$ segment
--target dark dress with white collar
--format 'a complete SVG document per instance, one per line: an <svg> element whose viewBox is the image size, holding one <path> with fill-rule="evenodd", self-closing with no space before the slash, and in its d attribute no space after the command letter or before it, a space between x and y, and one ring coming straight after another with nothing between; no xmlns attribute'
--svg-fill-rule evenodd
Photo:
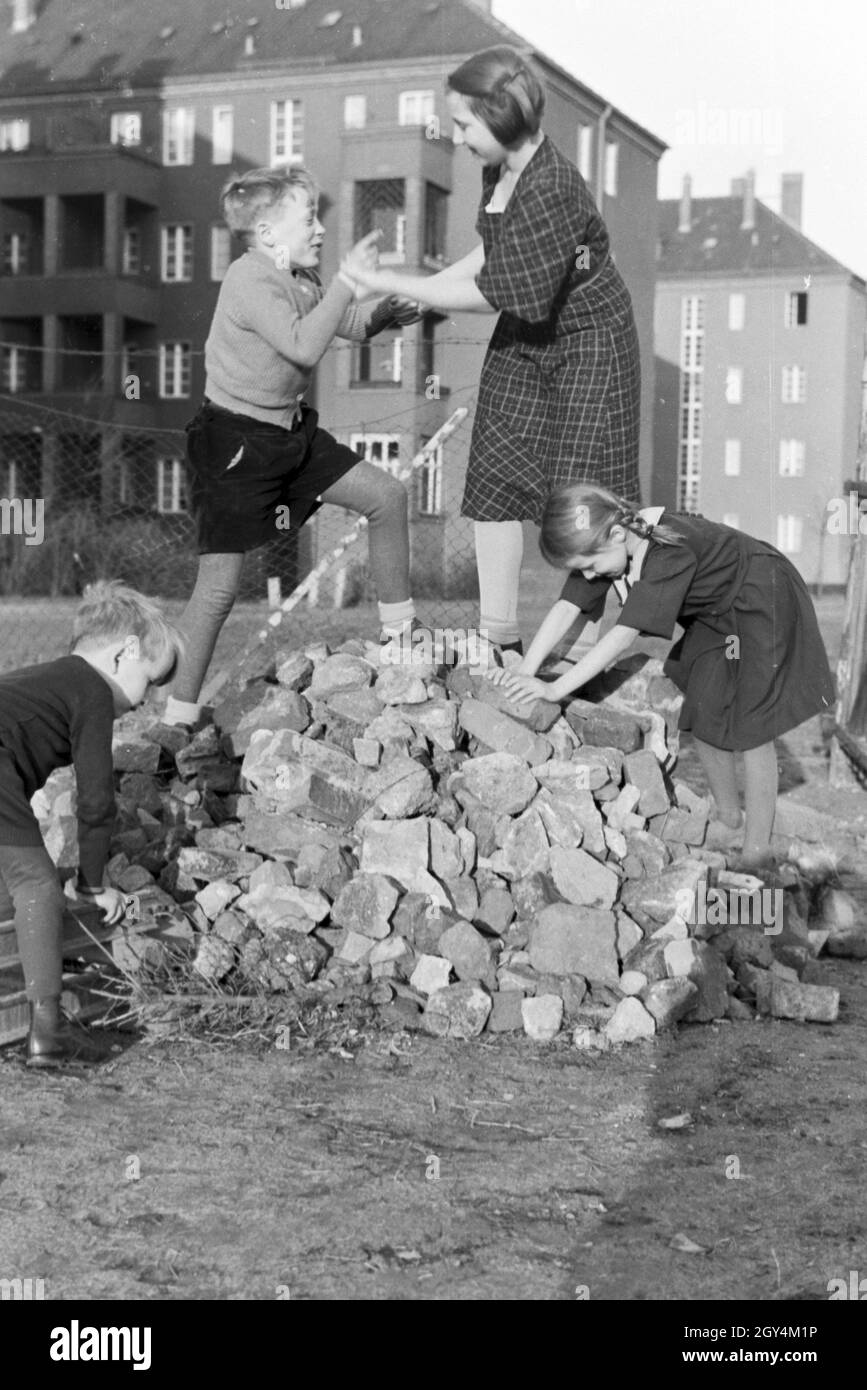
<svg viewBox="0 0 867 1390"><path fill-rule="evenodd" d="M833 681L812 601L802 578L790 561L770 544L704 518L664 511L661 521L678 536L678 545L664 544L651 536L638 577L631 585L617 621L650 636L671 637L677 622L685 629L663 668L685 694L679 725L712 746L728 750L746 750L773 740L815 715L833 710L835 697ZM560 594L595 620L601 616L612 580L587 580L573 571Z"/></svg>
<svg viewBox="0 0 867 1390"><path fill-rule="evenodd" d="M501 171L486 167L477 226L485 248L485 264L476 281L483 295L500 313L483 365L473 430L462 514L480 521L531 519L539 522L550 489L563 484L590 481L606 487L633 502L639 501L638 465L640 378L638 342L630 296L611 258L607 229L580 173L545 136L521 174L503 212L486 211Z"/></svg>

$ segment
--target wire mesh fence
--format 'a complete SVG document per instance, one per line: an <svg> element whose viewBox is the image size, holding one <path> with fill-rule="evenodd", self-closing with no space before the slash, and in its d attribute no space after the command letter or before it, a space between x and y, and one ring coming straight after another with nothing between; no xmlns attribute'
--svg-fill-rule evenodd
<svg viewBox="0 0 867 1390"><path fill-rule="evenodd" d="M67 649L71 615L85 585L97 578L117 578L165 602L169 612L178 617L194 586L197 564L194 522L187 510L183 431L131 428L79 414L70 414L12 394L0 397L0 669L6 670L58 655ZM472 523L459 515L471 415L457 424L453 446L435 450L417 463L409 479L413 590L420 615L430 624L471 626L477 616L477 585ZM324 505L304 529L287 532L247 556L239 601L214 660L226 662L242 647L251 625L288 598L331 552L357 518L343 509ZM304 600L294 608L286 636L298 642L378 633L374 591L369 576L365 529L358 538L306 588ZM342 430L360 456L398 474L412 462L418 440L410 410L366 422L363 431Z"/></svg>

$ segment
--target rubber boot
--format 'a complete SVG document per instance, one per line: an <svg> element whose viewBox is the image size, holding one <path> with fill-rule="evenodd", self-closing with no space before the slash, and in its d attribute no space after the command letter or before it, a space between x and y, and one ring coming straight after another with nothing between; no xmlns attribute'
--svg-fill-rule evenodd
<svg viewBox="0 0 867 1390"><path fill-rule="evenodd" d="M80 1026L68 1021L61 1011L60 999L55 996L30 1002L30 1024L27 1041L27 1066L34 1068L77 1068L95 1065L108 1059L108 1049L91 1038Z"/></svg>

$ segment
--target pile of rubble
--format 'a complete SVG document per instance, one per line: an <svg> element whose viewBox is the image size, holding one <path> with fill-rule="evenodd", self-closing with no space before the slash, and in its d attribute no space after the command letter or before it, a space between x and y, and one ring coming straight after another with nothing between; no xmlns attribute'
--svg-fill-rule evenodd
<svg viewBox="0 0 867 1390"><path fill-rule="evenodd" d="M140 898L142 923L161 915L169 934L186 942L198 976L220 990L298 991L308 998L361 996L383 1007L389 1022L456 1039L514 1029L546 1042L568 1027L578 1047L595 1049L650 1036L676 1023L771 1016L832 1022L838 1014L838 991L816 983L817 951L867 956L867 931L846 895L827 888L817 906L796 873L769 916L759 882L727 873L724 855L705 846L710 805L665 771L674 762L679 695L655 662L635 658L586 699L518 708L496 684L464 667L380 666L378 650L353 640L332 653L325 644L281 653L273 642L195 736L160 724L122 735L114 750L120 813L108 873L111 883ZM74 863L76 827L70 777L63 773L33 800L51 852L62 868ZM120 965L133 970L165 949L164 941L132 931L116 946Z"/></svg>

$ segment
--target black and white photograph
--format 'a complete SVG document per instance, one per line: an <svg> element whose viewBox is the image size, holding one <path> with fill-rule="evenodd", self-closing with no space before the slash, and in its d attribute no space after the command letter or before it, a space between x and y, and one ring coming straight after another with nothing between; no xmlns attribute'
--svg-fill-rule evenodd
<svg viewBox="0 0 867 1390"><path fill-rule="evenodd" d="M867 10L836 0L467 0L0 0L0 1303L28 1304L28 1365L46 1375L250 1371L242 1330L261 1326L275 1364L295 1320L250 1305L328 1302L576 1302L582 1370L796 1362L827 1373L857 1346L846 1314L816 1304L867 1301L867 844ZM243 1303L211 1327L204 1350L183 1305Z"/></svg>

